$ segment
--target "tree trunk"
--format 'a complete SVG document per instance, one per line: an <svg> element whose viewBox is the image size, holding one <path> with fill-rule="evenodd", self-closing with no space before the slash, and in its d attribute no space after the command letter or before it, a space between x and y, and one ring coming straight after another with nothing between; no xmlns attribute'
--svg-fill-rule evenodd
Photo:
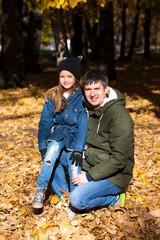
<svg viewBox="0 0 160 240"><path fill-rule="evenodd" d="M80 12L79 14L75 14L73 13L72 21L72 25L73 33L71 40L71 49L72 55L76 57L76 56L81 55L82 55L82 18Z"/></svg>
<svg viewBox="0 0 160 240"><path fill-rule="evenodd" d="M129 59L133 56L135 44L137 35L138 25L139 17L140 9L139 4L140 0L137 0L137 7L136 5L137 13L135 14L135 18L133 30L131 40L130 49L129 47L128 57Z"/></svg>
<svg viewBox="0 0 160 240"><path fill-rule="evenodd" d="M63 57L68 57L69 55L68 49L67 46L67 42L65 26L64 21L63 13L63 9L52 9L50 10L50 14L51 24L55 41L56 51L56 56L57 66L58 66Z"/></svg>
<svg viewBox="0 0 160 240"><path fill-rule="evenodd" d="M144 58L150 58L150 19L151 21L150 16L150 8L147 8L146 6L145 13L145 18L144 33L144 38L145 42L144 47Z"/></svg>
<svg viewBox="0 0 160 240"><path fill-rule="evenodd" d="M89 44L90 49L91 53L90 52L91 60L93 61L97 61L98 57L97 46L98 48L97 43L97 35L98 23L94 22L93 25L92 29L89 22L89 20L88 18L85 22L86 29L86 33Z"/></svg>
<svg viewBox="0 0 160 240"><path fill-rule="evenodd" d="M24 56L23 53L24 48L23 44L22 27L22 0L12 0L12 2L9 0L3 0L2 3L2 78L0 82L0 87L4 88L19 87L24 87L26 82L25 79Z"/></svg>
<svg viewBox="0 0 160 240"><path fill-rule="evenodd" d="M121 48L120 55L120 59L124 59L125 55L125 47L126 33L126 12L127 4L125 3L123 3L122 19L122 33Z"/></svg>
<svg viewBox="0 0 160 240"><path fill-rule="evenodd" d="M30 11L28 15L23 20L23 26L24 26L26 30L25 47L25 66L26 72L41 72L41 70L39 64L39 55L41 39L42 23L42 15L37 7L35 2L32 2L33 11ZM26 21L27 19L28 17L28 22Z"/></svg>
<svg viewBox="0 0 160 240"><path fill-rule="evenodd" d="M114 40L113 21L113 4L110 2L109 2L106 7L101 8L100 11L100 25L98 41L98 68L102 71L106 72L110 80L115 80L116 78L115 66L114 53Z"/></svg>

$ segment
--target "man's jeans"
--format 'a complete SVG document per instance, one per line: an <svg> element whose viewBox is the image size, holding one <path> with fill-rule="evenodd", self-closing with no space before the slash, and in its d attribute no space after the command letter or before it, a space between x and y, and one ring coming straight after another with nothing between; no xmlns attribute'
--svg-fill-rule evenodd
<svg viewBox="0 0 160 240"><path fill-rule="evenodd" d="M117 198L117 197L122 191L122 189L113 184L107 180L100 180L98 181L93 181L79 185L77 188L72 191L69 198L70 200L71 205L75 208L79 210L88 209L95 207L100 207L112 205L115 205Z"/></svg>
<svg viewBox="0 0 160 240"><path fill-rule="evenodd" d="M44 159L39 177L38 176L36 187L40 187L45 189L48 185L50 178L51 178L52 183L51 181L52 188L53 186L54 181L56 186L56 194L58 189L59 193L60 193L61 187L64 185L65 188L62 188L65 192L67 188L68 189L66 185L67 185L65 178L65 175L64 170L61 164L59 164L59 158L62 150L63 150L64 146L64 141L57 142L55 141L51 141L48 146L46 154ZM81 169L79 166L71 165L72 161L69 159L72 152L71 151L62 151L66 154L64 155L65 154L62 155L63 159L63 164L68 170L68 174L69 172L71 187L70 185L71 191L77 186L74 186L71 182L71 178L75 175L81 173ZM63 182L59 182L60 179L65 179L61 181ZM55 166L56 172L54 169ZM57 179L54 178L58 177L57 178ZM54 190L55 186L53 189Z"/></svg>

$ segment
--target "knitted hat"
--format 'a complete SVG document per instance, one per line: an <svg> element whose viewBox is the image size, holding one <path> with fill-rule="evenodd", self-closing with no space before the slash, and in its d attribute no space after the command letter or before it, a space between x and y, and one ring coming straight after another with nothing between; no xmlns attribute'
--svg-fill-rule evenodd
<svg viewBox="0 0 160 240"><path fill-rule="evenodd" d="M81 56L77 56L79 57L66 58L59 63L61 64L59 64L57 72L58 72L58 78L60 73L63 70L65 70L70 72L74 75L76 79L80 80L80 63L83 57Z"/></svg>

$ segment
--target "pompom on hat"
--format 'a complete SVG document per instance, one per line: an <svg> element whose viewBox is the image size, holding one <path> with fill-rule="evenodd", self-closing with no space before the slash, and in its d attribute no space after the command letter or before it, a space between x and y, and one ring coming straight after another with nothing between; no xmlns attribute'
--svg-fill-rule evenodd
<svg viewBox="0 0 160 240"><path fill-rule="evenodd" d="M64 70L71 72L75 77L76 79L80 80L80 64L83 57L84 56L78 56L75 58L76 57L67 58L63 59L60 63L58 67L57 73L58 71L58 78L60 73L60 72Z"/></svg>

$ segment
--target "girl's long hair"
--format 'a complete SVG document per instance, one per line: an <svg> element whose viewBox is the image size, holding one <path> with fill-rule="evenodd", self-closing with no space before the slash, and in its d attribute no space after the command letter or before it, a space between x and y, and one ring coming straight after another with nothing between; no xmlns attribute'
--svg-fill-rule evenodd
<svg viewBox="0 0 160 240"><path fill-rule="evenodd" d="M64 104L62 104L62 98L65 91L65 90L59 82L59 85L52 88L48 90L44 93L44 96L45 102L48 102L47 98L49 97L50 99L54 100L55 104L54 109L54 113L58 113L65 109L65 108L67 105L68 100L73 91L77 90L75 89L80 89L82 92L82 86L80 82L76 79L76 82L75 83L70 90L69 95Z"/></svg>

